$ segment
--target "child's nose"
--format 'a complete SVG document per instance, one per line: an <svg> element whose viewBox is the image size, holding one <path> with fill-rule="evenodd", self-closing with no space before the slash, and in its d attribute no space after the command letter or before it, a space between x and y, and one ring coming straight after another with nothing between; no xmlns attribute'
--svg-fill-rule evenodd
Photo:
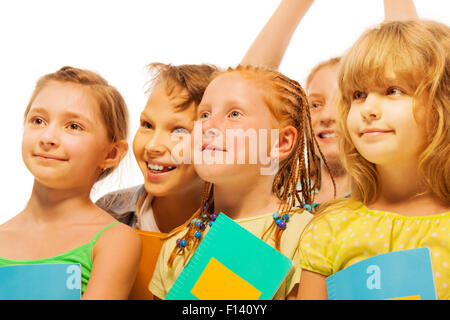
<svg viewBox="0 0 450 320"><path fill-rule="evenodd" d="M47 126L43 131L40 137L40 145L43 147L53 147L59 145L59 130L55 127L57 126Z"/></svg>
<svg viewBox="0 0 450 320"><path fill-rule="evenodd" d="M380 98L378 95L379 94L369 93L361 109L361 114L362 118L366 121L370 121L377 120L379 119L381 115L381 111L380 104L381 103Z"/></svg>
<svg viewBox="0 0 450 320"><path fill-rule="evenodd" d="M147 142L145 146L145 152L149 153L150 154L163 154L167 149L167 137L161 132L155 132Z"/></svg>
<svg viewBox="0 0 450 320"><path fill-rule="evenodd" d="M336 109L337 107L333 105L326 105L323 109L319 116L320 116L320 121L321 125L325 127L329 127L335 124L336 120Z"/></svg>

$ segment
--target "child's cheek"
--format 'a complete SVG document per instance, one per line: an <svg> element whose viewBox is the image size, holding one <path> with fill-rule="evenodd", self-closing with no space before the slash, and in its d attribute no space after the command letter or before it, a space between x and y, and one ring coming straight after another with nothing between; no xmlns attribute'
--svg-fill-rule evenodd
<svg viewBox="0 0 450 320"><path fill-rule="evenodd" d="M352 108L348 114L346 123L347 129L351 136L353 139L359 130L359 119L358 115Z"/></svg>

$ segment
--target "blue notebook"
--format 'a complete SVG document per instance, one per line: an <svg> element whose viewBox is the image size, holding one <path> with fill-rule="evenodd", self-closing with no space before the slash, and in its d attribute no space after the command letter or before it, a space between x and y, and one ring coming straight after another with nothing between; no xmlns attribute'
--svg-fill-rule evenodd
<svg viewBox="0 0 450 320"><path fill-rule="evenodd" d="M385 299L412 300L436 300L436 293L433 275L430 252L428 248L417 248L381 254L361 261L350 266L334 274L326 279L329 300L381 300Z"/></svg>
<svg viewBox="0 0 450 320"><path fill-rule="evenodd" d="M272 298L293 265L291 260L222 213L221 212L185 267L166 296L165 300L267 300Z"/></svg>
<svg viewBox="0 0 450 320"><path fill-rule="evenodd" d="M64 263L62 264L44 264L20 265L0 267L0 300L81 300L81 269L80 264L74 263Z"/></svg>

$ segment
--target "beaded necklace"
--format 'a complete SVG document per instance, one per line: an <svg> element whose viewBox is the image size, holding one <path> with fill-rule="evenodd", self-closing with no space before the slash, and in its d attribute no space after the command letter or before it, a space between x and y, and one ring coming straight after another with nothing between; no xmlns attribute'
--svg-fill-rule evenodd
<svg viewBox="0 0 450 320"><path fill-rule="evenodd" d="M201 239L203 235L203 231L206 229L206 225L212 227L218 215L218 214L214 213L209 216L205 213L201 218L195 218L191 220L187 227L193 226L198 230L194 233L194 237L197 241ZM276 212L272 215L275 222L276 227L282 230L286 229L290 216L289 214L285 213L281 215L279 212ZM187 240L183 238L178 238L176 241L176 245L181 249L185 248L187 245ZM206 211L206 207L205 205L204 211Z"/></svg>
<svg viewBox="0 0 450 320"><path fill-rule="evenodd" d="M201 233L206 229L206 225L212 226L218 215L218 214L214 213L209 216L207 215L209 214L204 213L202 217L203 218L195 218L191 220L191 221L187 226L188 229L191 225L195 227L198 230L194 233L194 237L197 241L201 239L203 234ZM179 237L176 241L177 247L182 248L186 247L187 243L186 239L180 238ZM204 209L205 213L207 208L205 204Z"/></svg>

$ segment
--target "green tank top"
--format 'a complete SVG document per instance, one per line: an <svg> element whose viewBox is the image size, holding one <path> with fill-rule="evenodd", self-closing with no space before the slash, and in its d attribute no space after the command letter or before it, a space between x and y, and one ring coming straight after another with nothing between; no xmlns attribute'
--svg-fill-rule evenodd
<svg viewBox="0 0 450 320"><path fill-rule="evenodd" d="M121 223L119 222L114 222L105 227L97 233L93 239L88 243L79 247L56 256L47 258L31 260L16 260L8 259L0 257L0 267L15 265L43 264L50 263L80 263L81 267L81 293L83 294L85 290L90 277L91 272L92 268L91 251L97 240L100 235L107 229L112 226Z"/></svg>

